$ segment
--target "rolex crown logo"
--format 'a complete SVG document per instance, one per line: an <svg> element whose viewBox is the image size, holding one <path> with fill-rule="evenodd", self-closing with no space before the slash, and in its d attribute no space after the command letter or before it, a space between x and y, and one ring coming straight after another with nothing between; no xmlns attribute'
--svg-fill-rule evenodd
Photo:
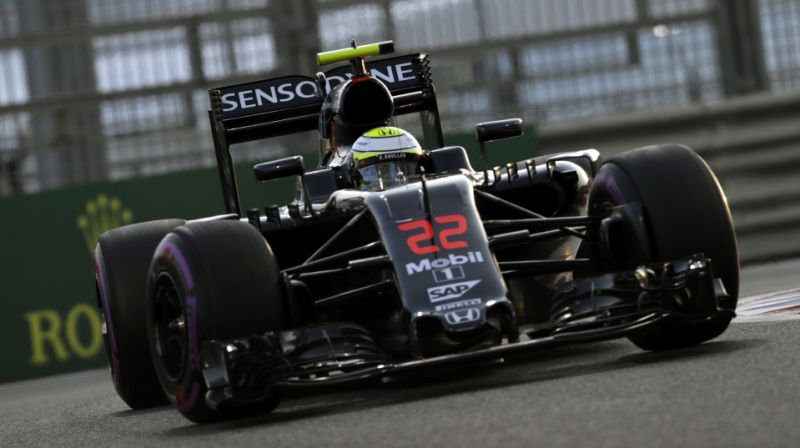
<svg viewBox="0 0 800 448"><path fill-rule="evenodd" d="M82 233L90 254L93 254L95 245L100 235L106 231L132 223L134 216L130 209L124 208L119 198L115 197L109 197L101 193L94 199L87 201L85 207L85 214L82 214L77 217L77 224Z"/></svg>

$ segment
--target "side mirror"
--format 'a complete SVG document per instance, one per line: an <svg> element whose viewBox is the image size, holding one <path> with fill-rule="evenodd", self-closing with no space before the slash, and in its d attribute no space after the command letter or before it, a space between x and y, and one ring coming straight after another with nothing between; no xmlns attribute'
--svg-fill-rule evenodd
<svg viewBox="0 0 800 448"><path fill-rule="evenodd" d="M518 118L511 118L513 119L508 119L479 123L475 127L477 140L481 143L512 137L521 136L523 133L522 119Z"/></svg>
<svg viewBox="0 0 800 448"><path fill-rule="evenodd" d="M487 168L485 143L490 141L523 135L522 119L518 118L508 119L479 123L475 127L477 140L480 144L480 150L484 179L483 185L488 187L488 172Z"/></svg>
<svg viewBox="0 0 800 448"><path fill-rule="evenodd" d="M260 163L254 166L255 177L259 181L265 181L294 176L302 176L305 172L304 164L302 156L293 156L268 162Z"/></svg>

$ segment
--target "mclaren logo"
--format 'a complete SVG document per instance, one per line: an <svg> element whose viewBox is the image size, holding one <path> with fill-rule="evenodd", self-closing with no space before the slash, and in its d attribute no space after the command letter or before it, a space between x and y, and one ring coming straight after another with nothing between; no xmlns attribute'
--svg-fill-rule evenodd
<svg viewBox="0 0 800 448"><path fill-rule="evenodd" d="M449 284L428 288L427 291L430 301L433 303L460 298L461 297L481 281L482 280L471 280L462 282Z"/></svg>
<svg viewBox="0 0 800 448"><path fill-rule="evenodd" d="M85 209L85 214L78 215L77 222L77 226L81 231L90 254L93 254L95 245L99 236L106 231L132 223L134 218L133 213L128 209L123 206L119 198L115 197L109 197L101 193L97 198L86 202Z"/></svg>

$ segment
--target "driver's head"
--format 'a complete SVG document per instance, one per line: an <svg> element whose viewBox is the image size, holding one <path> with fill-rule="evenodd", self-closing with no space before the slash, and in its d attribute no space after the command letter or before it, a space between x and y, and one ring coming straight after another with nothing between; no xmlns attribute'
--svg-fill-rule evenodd
<svg viewBox="0 0 800 448"><path fill-rule="evenodd" d="M354 164L361 189L371 191L376 191L404 184L419 177L420 171L420 163L423 152L417 140L409 133L399 128L386 126L375 128L363 134L353 143L352 150Z"/></svg>

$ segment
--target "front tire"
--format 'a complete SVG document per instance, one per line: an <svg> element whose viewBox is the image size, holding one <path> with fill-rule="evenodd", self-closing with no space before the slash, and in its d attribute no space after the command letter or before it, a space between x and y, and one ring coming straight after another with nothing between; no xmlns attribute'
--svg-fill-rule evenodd
<svg viewBox="0 0 800 448"><path fill-rule="evenodd" d="M245 406L222 406L213 410L204 399L207 389L203 376L202 343L208 340L224 340L286 329L288 320L286 299L278 266L272 251L259 231L250 225L237 221L214 221L189 224L176 229L159 244L150 267L147 321L151 352L157 375L168 398L187 419L199 423L211 422L233 417L272 410L278 403L277 395L271 394L263 401Z"/></svg>
<svg viewBox="0 0 800 448"><path fill-rule="evenodd" d="M118 394L129 407L138 409L167 404L167 400L156 377L151 359L145 322L148 269L155 249L163 237L173 229L184 224L184 220L172 219L134 224L111 230L101 235L95 249L96 286L98 305L104 329L104 340L113 382Z"/></svg>
<svg viewBox="0 0 800 448"><path fill-rule="evenodd" d="M650 244L649 251L653 261L666 261L687 257L700 253L711 259L714 277L720 277L728 293L728 300L719 304L720 308L735 310L739 291L739 260L737 243L727 200L715 175L701 157L687 147L680 145L656 145L628 151L605 162L596 175L589 202L589 213L600 217L608 207L628 203L641 203ZM727 316L699 323L667 322L647 329L629 338L640 348L656 351L692 346L713 338L723 333L732 319Z"/></svg>

